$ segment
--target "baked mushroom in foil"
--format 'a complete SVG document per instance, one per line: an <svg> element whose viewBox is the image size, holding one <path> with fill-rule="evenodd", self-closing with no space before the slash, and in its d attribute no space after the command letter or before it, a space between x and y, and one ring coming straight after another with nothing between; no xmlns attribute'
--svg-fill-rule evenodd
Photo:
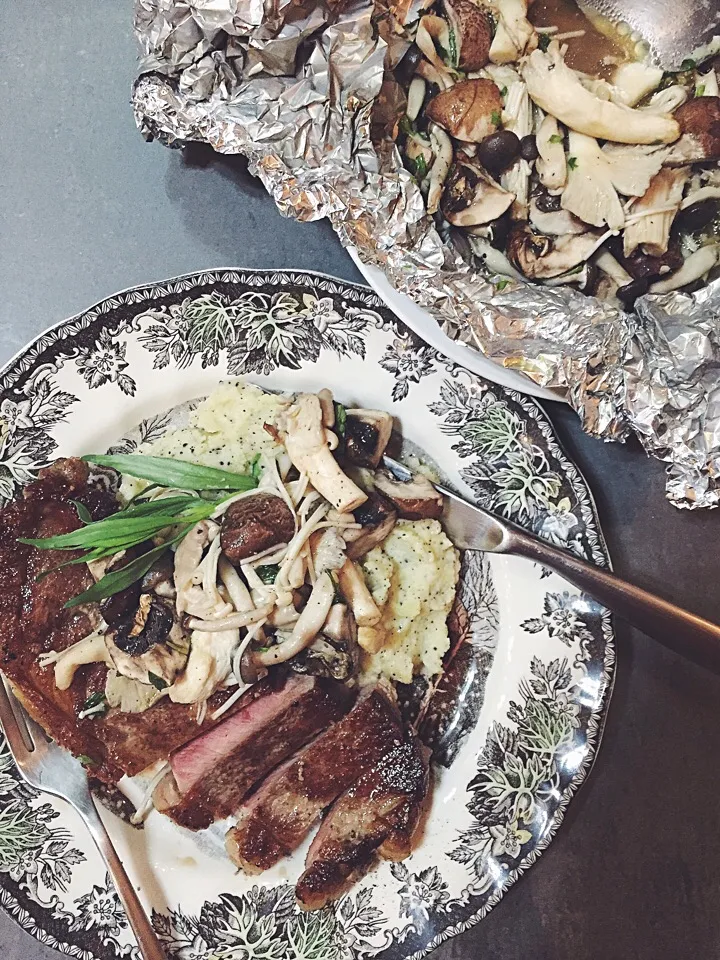
<svg viewBox="0 0 720 960"><path fill-rule="evenodd" d="M407 169L416 177L441 234L457 247L464 258L490 276L501 289L513 278L548 285L568 283L627 309L643 293L693 288L712 276L720 254L720 190L714 179L720 159L720 91L715 62L705 65L688 62L676 74L667 74L652 63L635 59L642 47L599 33L595 24L563 34L562 28L538 19L553 16L552 7L539 14L524 0L502 0L491 5L463 0L438 0L402 28L411 48L394 75L407 91L408 106L399 128L398 144ZM594 47L606 51L600 59Z"/></svg>

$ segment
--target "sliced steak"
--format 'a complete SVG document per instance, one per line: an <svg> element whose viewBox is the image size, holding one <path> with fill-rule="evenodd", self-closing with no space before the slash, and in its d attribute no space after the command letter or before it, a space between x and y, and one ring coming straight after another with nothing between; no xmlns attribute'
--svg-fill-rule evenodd
<svg viewBox="0 0 720 960"><path fill-rule="evenodd" d="M301 907L308 910L320 909L343 894L349 885L366 872L378 853L387 859L404 859L411 851L412 840L423 810L429 782L428 753L416 738L412 737L388 753L339 798L329 812L312 843L306 859L306 868L296 886L296 896Z"/></svg>
<svg viewBox="0 0 720 960"><path fill-rule="evenodd" d="M247 692L254 695L240 701L240 707L228 718L172 754L170 762L174 783L163 781L155 797L156 806L177 822L191 829L201 829L236 812L250 789L277 765L283 762L329 725L344 715L351 705L351 693L340 683L315 677L290 674L278 690L257 685Z"/></svg>
<svg viewBox="0 0 720 960"><path fill-rule="evenodd" d="M74 753L92 758L92 775L112 784L125 774L134 775L198 734L194 706L174 704L164 699L143 714L125 714L113 710L104 718L78 720L77 716L88 696L104 689L106 666L98 664L79 667L70 689L61 692L55 685L53 667L40 668L37 661L40 653L63 650L89 634L98 621L97 605L65 610L64 603L94 583L85 563L46 572L75 556L74 552L41 550L17 542L17 537L42 538L73 531L81 525L73 499L86 506L94 520L115 513L118 503L106 479L93 480L87 464L78 459L59 460L23 490L23 496L0 510L0 667L27 709L57 743ZM211 709L218 707L229 694L217 694Z"/></svg>
<svg viewBox="0 0 720 960"><path fill-rule="evenodd" d="M352 711L270 775L251 796L240 811L238 824L227 833L226 846L232 861L249 872L268 869L299 846L324 809L387 753L402 744L404 738L402 722L396 706L379 686L358 701Z"/></svg>

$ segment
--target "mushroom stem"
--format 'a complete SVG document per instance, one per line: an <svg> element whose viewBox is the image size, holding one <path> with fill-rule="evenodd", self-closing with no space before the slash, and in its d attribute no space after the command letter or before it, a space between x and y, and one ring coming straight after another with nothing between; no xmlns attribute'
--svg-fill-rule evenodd
<svg viewBox="0 0 720 960"><path fill-rule="evenodd" d="M702 247L686 259L680 269L666 278L650 285L649 292L655 294L661 294L671 292L703 278L718 262L720 251L720 247L715 243Z"/></svg>
<svg viewBox="0 0 720 960"><path fill-rule="evenodd" d="M416 76L411 82L408 92L406 114L409 120L415 122L424 101L426 90L426 82L422 77Z"/></svg>
<svg viewBox="0 0 720 960"><path fill-rule="evenodd" d="M427 214L435 214L439 208L443 186L451 167L453 156L452 144L449 137L445 131L435 123L430 123L429 128L431 142L435 158L430 174L430 180L427 204Z"/></svg>

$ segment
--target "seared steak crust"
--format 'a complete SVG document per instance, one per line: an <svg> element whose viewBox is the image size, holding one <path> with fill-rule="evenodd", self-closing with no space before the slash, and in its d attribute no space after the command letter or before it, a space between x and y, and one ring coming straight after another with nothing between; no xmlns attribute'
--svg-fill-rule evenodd
<svg viewBox="0 0 720 960"><path fill-rule="evenodd" d="M352 711L269 776L249 798L240 812L238 823L227 835L226 844L231 860L250 872L267 869L299 846L324 809L387 753L404 742L402 722L396 706L379 687L356 703Z"/></svg>
<svg viewBox="0 0 720 960"><path fill-rule="evenodd" d="M296 896L301 907L310 910L319 909L340 896L352 882L364 873L373 862L376 852L387 859L400 860L409 855L414 834L422 813L429 782L428 753L416 738L411 738L389 752L336 801L323 822L308 852L305 869L296 886Z"/></svg>

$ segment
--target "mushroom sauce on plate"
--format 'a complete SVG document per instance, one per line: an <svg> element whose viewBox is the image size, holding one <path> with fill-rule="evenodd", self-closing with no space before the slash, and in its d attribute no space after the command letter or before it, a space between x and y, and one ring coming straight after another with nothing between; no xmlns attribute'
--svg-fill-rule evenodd
<svg viewBox="0 0 720 960"><path fill-rule="evenodd" d="M503 289L512 277L548 285L571 284L585 292L630 307L639 295L692 289L706 281L719 259L718 202L720 195L720 102L716 59L700 63L688 59L678 73L667 73L650 63L648 47L638 36L564 0L440 0L423 8L415 22L402 29L410 45L393 73L407 95L406 113L398 125L397 142L406 167L415 176L442 234L470 261L495 278L496 288Z"/></svg>

